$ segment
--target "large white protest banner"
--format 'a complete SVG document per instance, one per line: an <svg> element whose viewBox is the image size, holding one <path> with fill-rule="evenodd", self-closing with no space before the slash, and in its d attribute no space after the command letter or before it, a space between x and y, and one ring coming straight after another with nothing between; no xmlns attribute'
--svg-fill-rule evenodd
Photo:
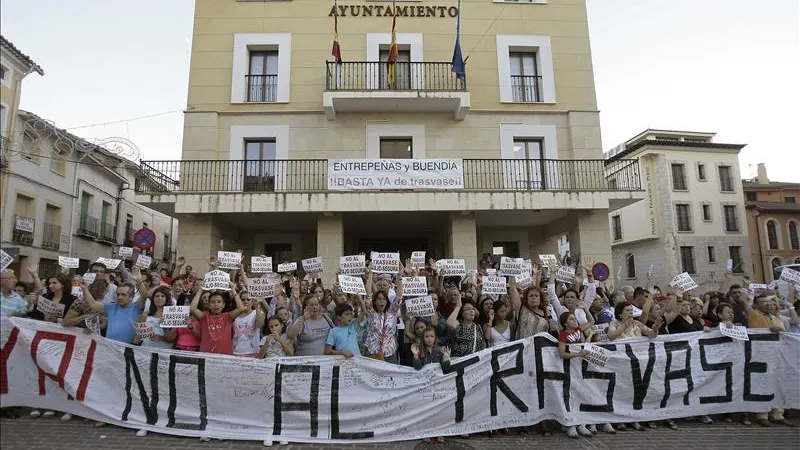
<svg viewBox="0 0 800 450"><path fill-rule="evenodd" d="M359 276L365 274L365 255L360 254L358 255L349 255L340 257L340 273L344 275L355 276Z"/></svg>
<svg viewBox="0 0 800 450"><path fill-rule="evenodd" d="M363 190L427 190L464 189L463 160L459 159L328 159L328 190L342 191Z"/></svg>
<svg viewBox="0 0 800 450"><path fill-rule="evenodd" d="M430 364L419 370L363 357L349 358L327 356L257 359L131 346L47 322L5 317L0 321L3 372L12 367L14 376L5 376L0 388L0 403L4 407L20 406L61 411L120 426L182 436L241 440L339 443L383 442L478 433L486 430L527 426L550 418L564 425L658 421L672 418L740 412L764 412L773 407L800 409L800 335L750 330L750 341L735 341L715 331L665 335L652 340L639 338L602 344L605 368L582 358L561 360L554 338L542 335L497 346L454 360L448 365ZM581 344L568 346L568 352L580 352Z"/></svg>

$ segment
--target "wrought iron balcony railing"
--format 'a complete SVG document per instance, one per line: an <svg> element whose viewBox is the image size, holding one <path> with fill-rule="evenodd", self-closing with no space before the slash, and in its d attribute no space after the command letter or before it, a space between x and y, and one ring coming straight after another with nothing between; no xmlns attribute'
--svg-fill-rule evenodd
<svg viewBox="0 0 800 450"><path fill-rule="evenodd" d="M60 247L61 233L61 226L56 224L44 223L43 226L43 233L42 248L50 250L58 251Z"/></svg>
<svg viewBox="0 0 800 450"><path fill-rule="evenodd" d="M235 160L147 161L142 161L135 187L137 194L255 192L328 192L328 159L309 160L261 160L257 161ZM485 159L465 159L463 163L464 189L450 189L456 191L563 191L570 192L593 191L640 191L641 187L638 160L618 160L608 163L604 159L532 160Z"/></svg>
<svg viewBox="0 0 800 450"><path fill-rule="evenodd" d="M389 73L390 63L383 62L327 62L326 69L326 91L466 91L466 78L459 78L452 71L452 64L448 62L394 62L394 80L390 80Z"/></svg>

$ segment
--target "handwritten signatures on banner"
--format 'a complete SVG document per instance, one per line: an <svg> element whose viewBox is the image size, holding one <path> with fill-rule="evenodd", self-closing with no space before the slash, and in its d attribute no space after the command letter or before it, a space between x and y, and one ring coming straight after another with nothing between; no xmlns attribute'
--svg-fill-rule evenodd
<svg viewBox="0 0 800 450"><path fill-rule="evenodd" d="M14 318L2 318L2 370L4 382L0 387L2 406L40 406L81 415L118 425L176 435L261 440L271 437L297 442L384 442L469 433L534 424L549 418L566 424L643 421L717 413L766 411L773 407L800 408L800 336L748 330L749 340L732 339L716 331L664 336L654 340L634 340L590 344L590 358L560 359L555 340L548 334L493 347L443 365L431 364L417 370L366 358L312 357L280 358L261 360L200 353L148 349L121 344L50 323ZM569 345L568 351L581 351L581 345ZM13 367L14 377L4 376Z"/></svg>

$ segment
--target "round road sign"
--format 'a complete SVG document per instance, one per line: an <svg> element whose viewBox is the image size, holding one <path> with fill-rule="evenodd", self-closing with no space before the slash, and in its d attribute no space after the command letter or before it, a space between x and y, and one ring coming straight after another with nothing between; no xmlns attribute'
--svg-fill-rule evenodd
<svg viewBox="0 0 800 450"><path fill-rule="evenodd" d="M610 272L609 267L605 263L599 262L592 267L591 271L595 279L599 281L604 281L608 279Z"/></svg>
<svg viewBox="0 0 800 450"><path fill-rule="evenodd" d="M154 246L156 239L156 235L151 229L147 228L142 228L134 232L132 239L134 244L138 249L145 250L152 248Z"/></svg>

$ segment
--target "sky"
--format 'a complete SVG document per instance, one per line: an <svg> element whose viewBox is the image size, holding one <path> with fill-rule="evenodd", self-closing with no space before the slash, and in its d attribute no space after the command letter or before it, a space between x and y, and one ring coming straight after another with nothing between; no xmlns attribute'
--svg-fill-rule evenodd
<svg viewBox="0 0 800 450"><path fill-rule="evenodd" d="M740 155L742 177L755 176L755 164L765 161L771 180L800 182L797 164L780 164L800 152L794 132L800 124L800 82L800 1L790 0L587 0L595 79L605 151L648 128L718 132L716 142L748 144ZM136 143L143 159L179 159L181 154L183 114L186 104L194 3L190 0L3 0L0 4L0 29L3 35L44 68L46 76L30 75L24 82L21 106L85 138L124 137Z"/></svg>

